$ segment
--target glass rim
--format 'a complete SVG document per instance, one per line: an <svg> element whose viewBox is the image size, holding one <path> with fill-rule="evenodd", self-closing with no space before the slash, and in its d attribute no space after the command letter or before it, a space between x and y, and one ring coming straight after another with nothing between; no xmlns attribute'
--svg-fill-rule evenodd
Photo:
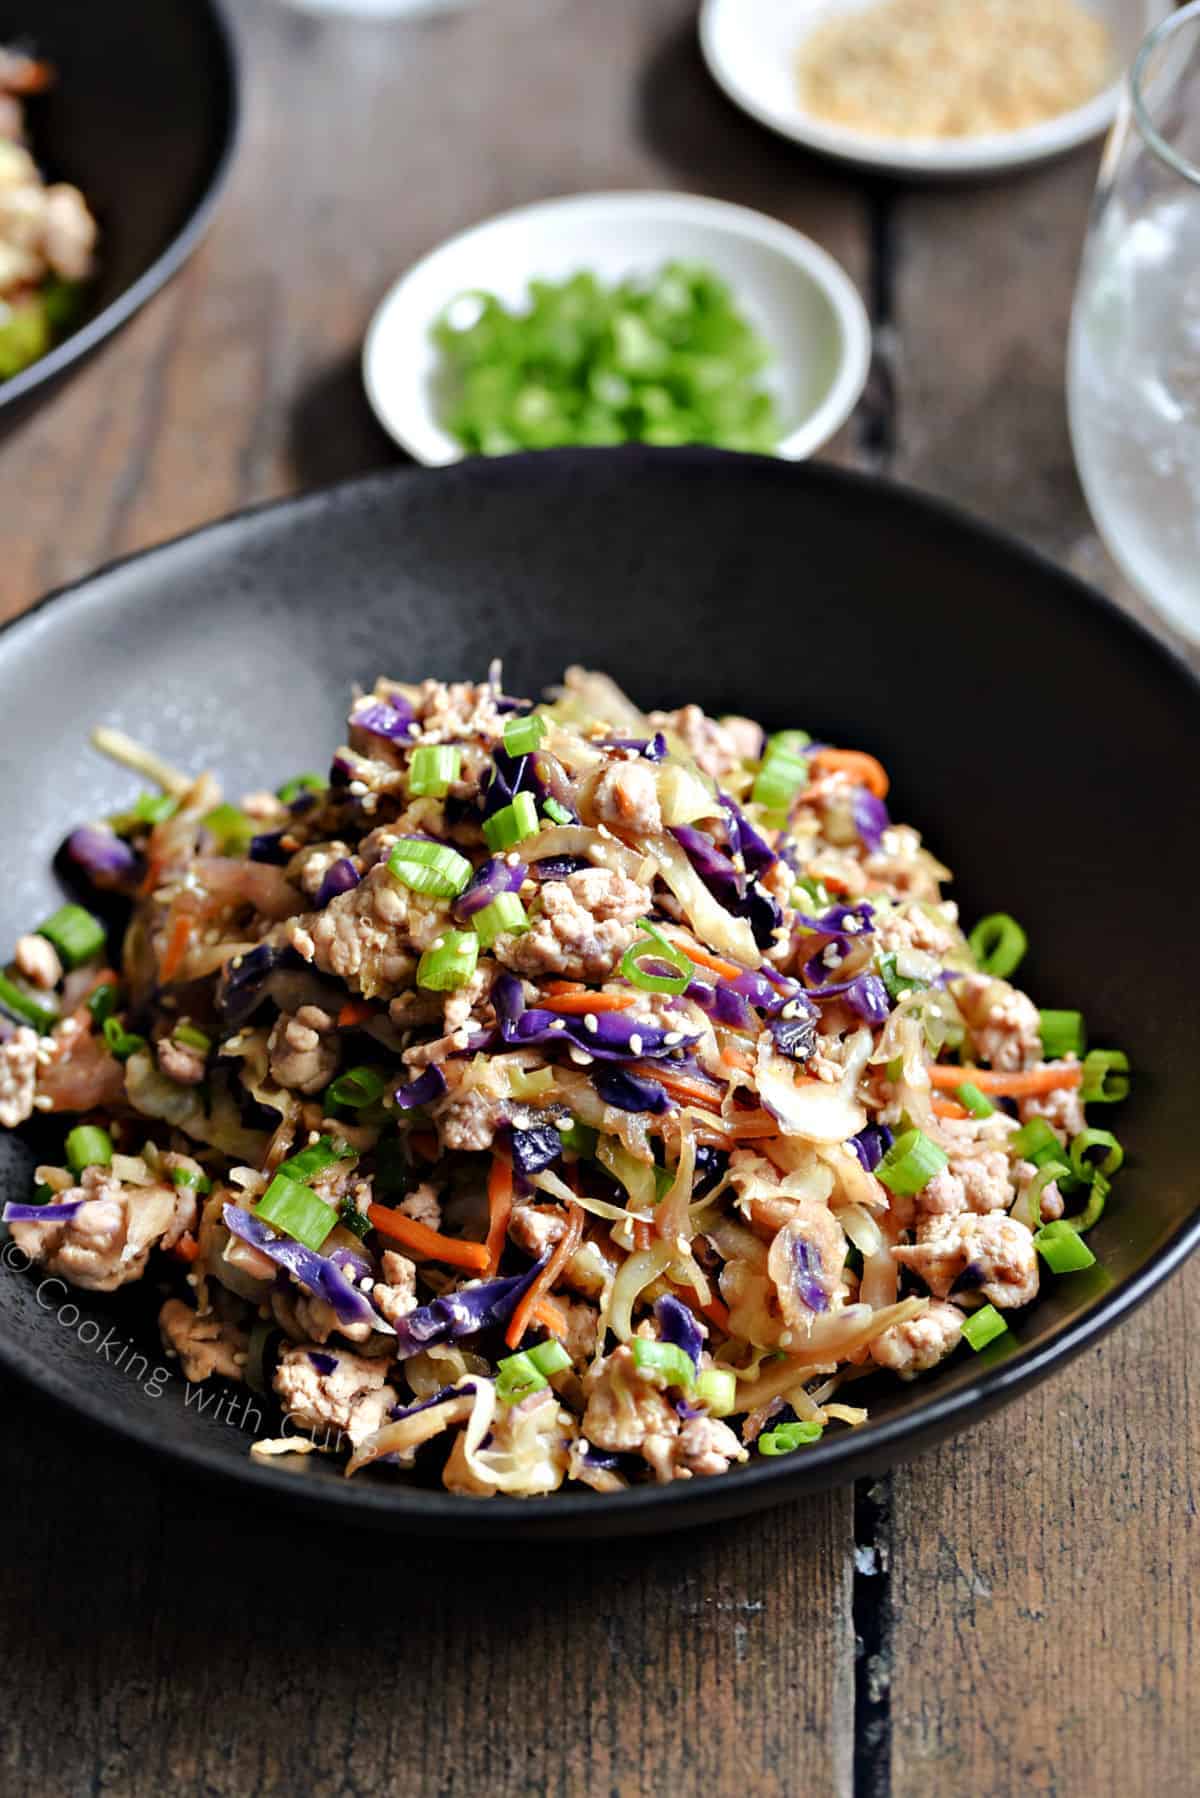
<svg viewBox="0 0 1200 1798"><path fill-rule="evenodd" d="M1149 61L1160 47L1189 25L1200 25L1200 0L1192 0L1190 4L1166 17L1147 35L1136 57L1130 77L1130 89L1132 108L1140 135L1156 156L1188 182L1200 187L1200 167L1179 152L1163 136L1150 117L1143 89Z"/></svg>

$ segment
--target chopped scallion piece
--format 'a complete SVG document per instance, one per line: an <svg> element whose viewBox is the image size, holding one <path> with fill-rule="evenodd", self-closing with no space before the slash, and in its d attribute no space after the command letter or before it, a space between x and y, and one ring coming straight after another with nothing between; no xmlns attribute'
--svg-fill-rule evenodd
<svg viewBox="0 0 1200 1798"><path fill-rule="evenodd" d="M402 839L392 848L387 864L390 873L415 892L432 896L450 898L460 895L469 883L473 872L471 863L450 846L421 839Z"/></svg>
<svg viewBox="0 0 1200 1798"><path fill-rule="evenodd" d="M438 941L439 946L426 950L422 955L418 964L416 979L418 985L434 991L454 990L466 984L475 972L479 950L479 939L474 932L447 930Z"/></svg>
<svg viewBox="0 0 1200 1798"><path fill-rule="evenodd" d="M792 1452L802 1446L809 1445L821 1439L824 1426L812 1421L797 1420L778 1425L760 1434L757 1439L757 1446L760 1453L770 1458Z"/></svg>
<svg viewBox="0 0 1200 1798"><path fill-rule="evenodd" d="M338 1214L341 1225L362 1240L368 1235L373 1227L369 1217L360 1211L350 1195L345 1195L341 1201Z"/></svg>
<svg viewBox="0 0 1200 1798"><path fill-rule="evenodd" d="M674 1169L656 1166L653 1170L656 1203L661 1203L675 1182L676 1174Z"/></svg>
<svg viewBox="0 0 1200 1798"><path fill-rule="evenodd" d="M30 1202L36 1205L45 1205L51 1203L55 1196L54 1189L44 1182L36 1182Z"/></svg>
<svg viewBox="0 0 1200 1798"><path fill-rule="evenodd" d="M375 1103L382 1096L387 1083L384 1075L378 1069L368 1066L358 1066L341 1073L326 1089L323 1102L326 1106L333 1105L359 1110ZM336 1153L330 1159L337 1159Z"/></svg>
<svg viewBox="0 0 1200 1798"><path fill-rule="evenodd" d="M49 1034L58 1019L58 1011L44 1003L4 974L0 974L0 1006L36 1029L43 1035Z"/></svg>
<svg viewBox="0 0 1200 1798"><path fill-rule="evenodd" d="M305 1181L343 1159L354 1159L356 1152L344 1142L322 1134L317 1141L281 1163L276 1172L294 1180Z"/></svg>
<svg viewBox="0 0 1200 1798"><path fill-rule="evenodd" d="M670 1385L692 1386L697 1372L689 1355L682 1349L672 1343L635 1338L632 1345L635 1364L642 1369L662 1374Z"/></svg>
<svg viewBox="0 0 1200 1798"><path fill-rule="evenodd" d="M130 808L123 812L109 816L108 823L120 834L130 834L143 825L153 826L165 821L174 815L179 806L179 800L171 795L146 792L140 795Z"/></svg>
<svg viewBox="0 0 1200 1798"><path fill-rule="evenodd" d="M688 957L675 947L654 925L643 919L639 925L650 941L635 941L625 953L620 964L620 974L633 985L643 990L679 995L684 992L695 974L695 969ZM655 965L674 969L675 973L655 972L650 970Z"/></svg>
<svg viewBox="0 0 1200 1798"><path fill-rule="evenodd" d="M569 1126L559 1131L564 1149L572 1152L582 1159L595 1159L600 1134L595 1128L588 1126L573 1118Z"/></svg>
<svg viewBox="0 0 1200 1798"><path fill-rule="evenodd" d="M320 793L327 790L327 782L316 772L302 772L287 781L277 789L277 796L281 802L291 805L304 792Z"/></svg>
<svg viewBox="0 0 1200 1798"><path fill-rule="evenodd" d="M103 1023L103 1034L110 1051L117 1060L123 1062L147 1046L145 1037L138 1034L126 1031L115 1016L111 1016Z"/></svg>
<svg viewBox="0 0 1200 1798"><path fill-rule="evenodd" d="M886 1078L893 1083L898 1081L903 1077L904 1059L902 1054L893 1058L885 1064L885 1070Z"/></svg>
<svg viewBox="0 0 1200 1798"><path fill-rule="evenodd" d="M985 1118L994 1114L995 1107L983 1092L971 1082L966 1082L956 1090L956 1099L975 1118Z"/></svg>
<svg viewBox="0 0 1200 1798"><path fill-rule="evenodd" d="M697 1377L695 1395L697 1400L706 1405L711 1416L722 1417L732 1414L737 1408L736 1399L736 1376L731 1369L710 1368L703 1371Z"/></svg>
<svg viewBox="0 0 1200 1798"><path fill-rule="evenodd" d="M769 747L756 776L751 793L752 801L760 805L769 816L785 817L796 795L808 784L808 759L782 747Z"/></svg>
<svg viewBox="0 0 1200 1798"><path fill-rule="evenodd" d="M810 877L800 877L796 883L791 902L794 908L819 912L828 908L832 902L832 896L822 882Z"/></svg>
<svg viewBox="0 0 1200 1798"><path fill-rule="evenodd" d="M105 982L95 988L86 1001L87 1007L93 1019L98 1026L103 1027L105 1022L114 1012L118 995L116 986L111 983Z"/></svg>
<svg viewBox="0 0 1200 1798"><path fill-rule="evenodd" d="M900 1136L885 1153L876 1170L876 1177L894 1193L900 1196L912 1196L923 1190L931 1178L948 1165L948 1155L919 1129L912 1129Z"/></svg>
<svg viewBox="0 0 1200 1798"><path fill-rule="evenodd" d="M495 1385L496 1397L501 1403L512 1404L546 1387L548 1382L534 1362L530 1352L519 1352L498 1361Z"/></svg>
<svg viewBox="0 0 1200 1798"><path fill-rule="evenodd" d="M773 734L769 737L766 747L764 759L768 759L774 753L786 753L797 755L811 744L812 739L809 733L799 729L788 729Z"/></svg>
<svg viewBox="0 0 1200 1798"><path fill-rule="evenodd" d="M963 1327L962 1336L972 1349L978 1352L1009 1329L1006 1321L992 1304L988 1303L972 1314Z"/></svg>
<svg viewBox="0 0 1200 1798"><path fill-rule="evenodd" d="M504 725L503 738L505 751L514 758L532 753L536 750L546 735L547 726L543 717L535 714L518 718L511 718Z"/></svg>
<svg viewBox="0 0 1200 1798"><path fill-rule="evenodd" d="M547 1378L565 1370L571 1366L570 1356L559 1340L553 1339L537 1345L526 1352L529 1359L538 1372Z"/></svg>
<svg viewBox="0 0 1200 1798"><path fill-rule="evenodd" d="M547 1067L528 1072L518 1066L506 1069L510 1096L514 1099L525 1102L531 1101L550 1089L554 1083L554 1071Z"/></svg>
<svg viewBox="0 0 1200 1798"><path fill-rule="evenodd" d="M1034 1116L1010 1136L1008 1146L1012 1153L1039 1168L1048 1159L1061 1159L1063 1147L1053 1129L1044 1118Z"/></svg>
<svg viewBox="0 0 1200 1798"><path fill-rule="evenodd" d="M502 853L537 833L540 827L535 801L531 793L521 791L512 801L483 822L482 831L487 844L492 853Z"/></svg>
<svg viewBox="0 0 1200 1798"><path fill-rule="evenodd" d="M1129 1070L1130 1066L1128 1056L1121 1050L1093 1050L1086 1055L1083 1064L1083 1079L1080 1096L1083 1103L1118 1103L1127 1098L1130 1090Z"/></svg>
<svg viewBox="0 0 1200 1798"><path fill-rule="evenodd" d="M78 904L66 904L37 927L37 933L51 943L66 968L75 969L92 958L105 947L106 932L102 923Z"/></svg>
<svg viewBox="0 0 1200 1798"><path fill-rule="evenodd" d="M1035 1246L1052 1272L1059 1274L1083 1270L1095 1264L1096 1257L1075 1229L1060 1220L1055 1220L1042 1226L1034 1235Z"/></svg>
<svg viewBox="0 0 1200 1798"><path fill-rule="evenodd" d="M66 1137L65 1151L68 1168L80 1175L89 1166L110 1165L113 1155L113 1142L107 1131L97 1126L80 1125L70 1131Z"/></svg>
<svg viewBox="0 0 1200 1798"><path fill-rule="evenodd" d="M1070 1054L1082 1056L1086 1046L1086 1035L1083 1016L1079 1011L1042 1009L1039 1013L1042 1048L1046 1060L1059 1060Z"/></svg>
<svg viewBox="0 0 1200 1798"><path fill-rule="evenodd" d="M237 856L245 853L255 832L253 821L232 804L223 803L204 816L201 822L214 838L222 854Z"/></svg>
<svg viewBox="0 0 1200 1798"><path fill-rule="evenodd" d="M459 778L461 766L461 749L451 745L421 745L413 751L409 769L409 791L412 796L445 797L452 783Z"/></svg>
<svg viewBox="0 0 1200 1798"><path fill-rule="evenodd" d="M554 823L560 825L568 825L573 822L571 812L556 799L550 797L543 801L543 813Z"/></svg>
<svg viewBox="0 0 1200 1798"><path fill-rule="evenodd" d="M1014 972L1025 955L1028 945L1026 934L1018 923L1008 914L992 914L979 921L967 940L980 971L1005 979Z"/></svg>
<svg viewBox="0 0 1200 1798"><path fill-rule="evenodd" d="M205 1055L212 1049L212 1039L205 1033L185 1019L176 1025L172 1033L173 1040L185 1046L195 1049Z"/></svg>
<svg viewBox="0 0 1200 1798"><path fill-rule="evenodd" d="M337 1221L336 1210L308 1187L277 1172L254 1209L254 1214L269 1224L315 1251L321 1248Z"/></svg>
<svg viewBox="0 0 1200 1798"><path fill-rule="evenodd" d="M898 1000L904 992L927 989L929 982L919 977L907 977L900 974L897 968L897 956L893 951L878 956L878 969L889 997L894 1001Z"/></svg>
<svg viewBox="0 0 1200 1798"><path fill-rule="evenodd" d="M212 1180L202 1172L192 1169L180 1167L175 1167L170 1170L170 1180L176 1187L186 1187L194 1190L201 1195L206 1195L212 1191Z"/></svg>
<svg viewBox="0 0 1200 1798"><path fill-rule="evenodd" d="M531 928L522 901L516 893L508 892L499 894L496 899L476 913L471 921L482 949L490 949L500 935L506 932L519 933Z"/></svg>
<svg viewBox="0 0 1200 1798"><path fill-rule="evenodd" d="M1091 1182L1098 1173L1110 1179L1120 1168L1124 1160L1124 1150L1116 1137L1108 1131L1088 1128L1077 1134L1071 1141L1069 1153L1072 1168L1080 1178ZM1096 1163L1089 1158L1091 1151L1098 1148L1106 1150L1104 1158Z"/></svg>

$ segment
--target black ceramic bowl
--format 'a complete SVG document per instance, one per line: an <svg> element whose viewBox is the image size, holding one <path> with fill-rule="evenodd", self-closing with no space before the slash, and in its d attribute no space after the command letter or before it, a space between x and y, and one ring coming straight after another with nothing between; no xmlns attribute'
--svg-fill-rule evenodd
<svg viewBox="0 0 1200 1798"><path fill-rule="evenodd" d="M15 377L0 382L0 427L25 410L23 403L75 363L127 320L181 265L206 228L231 157L236 127L236 78L232 48L214 0L0 0L0 45L21 45L54 64L58 80L49 92L26 103L32 153L49 177L78 185L100 223L99 267L74 327L49 353Z"/></svg>
<svg viewBox="0 0 1200 1798"><path fill-rule="evenodd" d="M575 659L609 670L644 704L694 701L871 748L890 767L896 815L914 821L955 869L965 918L1004 908L1025 922L1032 948L1020 976L1044 1005L1083 1007L1095 1041L1125 1046L1138 1073L1118 1126L1131 1161L1092 1237L1099 1265L1058 1281L982 1356L963 1349L932 1377L879 1390L869 1425L743 1472L602 1498L573 1489L545 1501L471 1501L368 1476L349 1481L326 1459L265 1463L247 1457L252 1422L185 1407L182 1383L156 1351L151 1294L69 1295L15 1266L11 1243L0 1254L0 1362L82 1414L187 1466L244 1482L249 1499L288 1495L366 1521L437 1532L621 1533L717 1519L876 1469L985 1414L1098 1338L1178 1265L1199 1235L1194 1148L1200 946L1177 897L1200 891L1200 856L1184 783L1200 762L1198 685L1141 630L1051 566L927 500L833 470L703 452L630 449L549 454L390 473L238 517L119 565L62 594L0 635L1 839L10 850L0 900L0 943L58 902L49 863L68 825L125 801L133 783L85 747L93 723L116 723L186 767L215 766L234 794L314 764L340 739L350 684L389 673L476 677L501 653L510 691L536 691ZM7 1139L3 1196L26 1190L28 1154ZM117 1349L133 1336L163 1375L148 1382Z"/></svg>

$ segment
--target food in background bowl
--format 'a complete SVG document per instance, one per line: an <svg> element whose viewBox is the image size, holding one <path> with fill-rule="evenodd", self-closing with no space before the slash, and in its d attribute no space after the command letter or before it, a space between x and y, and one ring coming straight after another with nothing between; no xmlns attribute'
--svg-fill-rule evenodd
<svg viewBox="0 0 1200 1798"><path fill-rule="evenodd" d="M162 1339L190 1382L216 1375L276 1391L286 1422L256 1453L341 1451L349 1474L374 1463L479 1496L547 1494L574 1480L601 1492L720 1473L755 1454L777 1457L867 1417L854 1382L874 1369L912 1378L966 1345L982 1350L1039 1291L1039 1263L1065 1274L1093 1263L1083 1235L1098 1218L1123 1152L1112 1134L1086 1126L1084 1103L1124 1097L1129 1063L1116 1050L1087 1053L1078 1011L1042 1011L1009 983L1026 945L1012 918L990 917L967 938L940 887L949 874L886 809L887 776L874 757L688 706L644 715L605 677L571 669L552 704L505 696L496 668L483 684L381 681L355 704L327 780L308 773L229 805L210 776L181 774L110 732L101 743L163 788L67 839L66 861L132 909L111 963L103 924L68 905L19 942L0 995L14 1021L0 1053L0 1123L79 1116L30 1198L3 1211L20 1250L56 1277L99 1292L175 1267L187 1283L161 1307Z"/></svg>
<svg viewBox="0 0 1200 1798"><path fill-rule="evenodd" d="M50 66L27 55L0 47L0 380L13 376L44 354L75 313L80 284L91 275L98 228L80 191L68 183L46 183L26 140L23 99L46 90L54 78Z"/></svg>

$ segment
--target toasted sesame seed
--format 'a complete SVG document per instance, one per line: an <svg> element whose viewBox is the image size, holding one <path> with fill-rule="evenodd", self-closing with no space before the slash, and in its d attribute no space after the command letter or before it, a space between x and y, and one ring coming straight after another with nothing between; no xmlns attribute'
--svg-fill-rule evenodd
<svg viewBox="0 0 1200 1798"><path fill-rule="evenodd" d="M786 1330L780 1333L779 1339L781 1346L786 1347L790 1346L795 1338L792 1331Z"/></svg>
<svg viewBox="0 0 1200 1798"><path fill-rule="evenodd" d="M643 1047L643 1039L640 1034L634 1033L629 1040L629 1047L632 1054L636 1056L641 1055Z"/></svg>
<svg viewBox="0 0 1200 1798"><path fill-rule="evenodd" d="M359 1282L359 1288L364 1294L369 1293L374 1289L376 1283L373 1277L369 1275L364 1275Z"/></svg>
<svg viewBox="0 0 1200 1798"><path fill-rule="evenodd" d="M798 1002L793 1000L784 1005L780 1014L781 1018L785 1020L793 1020L799 1015L800 1009Z"/></svg>
<svg viewBox="0 0 1200 1798"><path fill-rule="evenodd" d="M445 945L445 937L440 935L433 940L432 947L436 950L442 949Z"/></svg>
<svg viewBox="0 0 1200 1798"><path fill-rule="evenodd" d="M576 1045L572 1045L569 1051L570 1059L578 1066L590 1066L594 1060L593 1056Z"/></svg>
<svg viewBox="0 0 1200 1798"><path fill-rule="evenodd" d="M831 969L839 963L842 957L837 945L831 942L822 953L821 959L825 967Z"/></svg>
<svg viewBox="0 0 1200 1798"><path fill-rule="evenodd" d="M585 1029L592 1033L598 1032L598 1020L595 1014L590 1012L584 1015L583 1021Z"/></svg>
<svg viewBox="0 0 1200 1798"><path fill-rule="evenodd" d="M518 867L521 863L522 857L514 851L509 853L505 859L508 866L514 868Z"/></svg>
<svg viewBox="0 0 1200 1798"><path fill-rule="evenodd" d="M559 1018L554 1020L549 1024L549 1029L556 1031L565 1031L567 1026L565 1020Z"/></svg>
<svg viewBox="0 0 1200 1798"><path fill-rule="evenodd" d="M367 793L368 789L363 781L356 779L350 782L348 786L348 791L353 797L361 798Z"/></svg>
<svg viewBox="0 0 1200 1798"><path fill-rule="evenodd" d="M44 1111L48 1111L53 1109L54 1100L48 1095L40 1094L35 1097L33 1102L36 1109Z"/></svg>
<svg viewBox="0 0 1200 1798"><path fill-rule="evenodd" d="M674 1047L684 1041L684 1033L679 1031L668 1031L663 1037L664 1046L670 1047Z"/></svg>

